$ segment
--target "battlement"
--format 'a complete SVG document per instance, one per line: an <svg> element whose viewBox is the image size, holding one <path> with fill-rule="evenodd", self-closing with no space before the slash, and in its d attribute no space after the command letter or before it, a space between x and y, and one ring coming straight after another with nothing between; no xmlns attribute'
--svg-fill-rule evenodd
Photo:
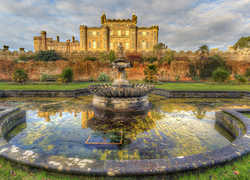
<svg viewBox="0 0 250 180"><path fill-rule="evenodd" d="M155 25L154 26L148 27L138 27L138 29L159 29L159 26Z"/></svg>

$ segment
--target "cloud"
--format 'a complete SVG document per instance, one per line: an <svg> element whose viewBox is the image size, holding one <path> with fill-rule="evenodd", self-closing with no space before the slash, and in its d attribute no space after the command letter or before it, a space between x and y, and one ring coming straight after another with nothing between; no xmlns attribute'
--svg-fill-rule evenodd
<svg viewBox="0 0 250 180"><path fill-rule="evenodd" d="M204 0L200 1L196 0L139 0L135 1L129 0L109 0L105 1L101 0L90 1L72 0L73 1L63 0L45 0L41 1L31 0L0 0L0 29L1 45L9 45L11 49L17 49L24 46L26 50L34 50L33 37L40 35L41 30L47 31L47 36L55 39L58 34L60 37L60 41L65 41L73 36L79 39L79 25L96 26L101 26L100 17L104 11L109 19L131 19L134 11L138 17L138 26L144 26L159 25L160 29L159 34L159 41L167 44L172 49L177 50L196 50L201 44L206 44L210 47L219 47L223 50L227 50L227 47L235 44L240 37L245 36L250 36L249 30L250 26L250 0L240 0L236 1L230 0Z"/></svg>

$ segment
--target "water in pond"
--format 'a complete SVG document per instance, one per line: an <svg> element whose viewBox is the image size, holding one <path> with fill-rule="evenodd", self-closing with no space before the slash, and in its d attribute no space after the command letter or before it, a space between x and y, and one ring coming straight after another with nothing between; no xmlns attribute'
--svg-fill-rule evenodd
<svg viewBox="0 0 250 180"><path fill-rule="evenodd" d="M5 105L9 104L21 107L27 111L26 122L16 127L6 138L11 144L37 152L70 157L105 160L128 160L149 159L175 157L200 153L219 148L228 145L233 139L230 134L215 124L215 112L225 107L238 107L245 108L250 107L250 101L245 99L168 99L162 96L154 95L149 95L149 100L153 104L153 108L143 115L128 115L124 118L119 116L103 118L96 117L93 111L89 106L92 101L93 95L87 95L76 98L69 99L55 98L11 98L1 99L0 105Z"/></svg>

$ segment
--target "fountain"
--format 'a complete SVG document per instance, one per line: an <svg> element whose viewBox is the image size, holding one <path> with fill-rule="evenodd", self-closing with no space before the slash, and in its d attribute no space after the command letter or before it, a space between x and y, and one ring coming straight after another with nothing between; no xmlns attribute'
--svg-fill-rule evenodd
<svg viewBox="0 0 250 180"><path fill-rule="evenodd" d="M126 112L143 111L148 109L152 106L148 99L148 95L154 88L154 86L149 84L132 84L126 79L126 75L125 68L130 68L134 65L130 62L124 57L122 44L121 42L117 49L119 54L117 59L110 66L118 69L117 79L114 80L112 85L108 84L89 85L88 90L94 94L93 102L91 106L92 106L94 110L100 110L118 112Z"/></svg>

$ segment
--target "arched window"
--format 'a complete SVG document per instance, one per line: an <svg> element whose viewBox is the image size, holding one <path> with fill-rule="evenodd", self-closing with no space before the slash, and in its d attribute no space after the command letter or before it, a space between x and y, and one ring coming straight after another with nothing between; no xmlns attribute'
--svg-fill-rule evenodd
<svg viewBox="0 0 250 180"><path fill-rule="evenodd" d="M93 49L96 49L96 42L97 41L93 40Z"/></svg>

